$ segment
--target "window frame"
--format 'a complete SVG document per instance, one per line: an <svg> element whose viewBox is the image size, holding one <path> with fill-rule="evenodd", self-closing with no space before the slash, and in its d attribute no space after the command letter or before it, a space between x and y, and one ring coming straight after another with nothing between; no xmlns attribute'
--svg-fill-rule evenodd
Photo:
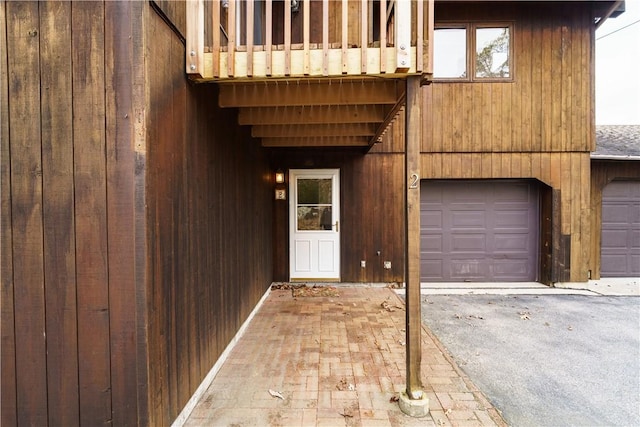
<svg viewBox="0 0 640 427"><path fill-rule="evenodd" d="M435 23L434 30L443 29L464 29L466 32L466 77L437 77L434 72L433 82L501 82L505 83L514 81L515 77L514 38L514 23L511 21L478 21L471 22L449 21L440 21ZM509 77L476 77L476 60L477 56L476 35L477 30L484 28L508 28L509 34L509 46L508 50L509 64Z"/></svg>

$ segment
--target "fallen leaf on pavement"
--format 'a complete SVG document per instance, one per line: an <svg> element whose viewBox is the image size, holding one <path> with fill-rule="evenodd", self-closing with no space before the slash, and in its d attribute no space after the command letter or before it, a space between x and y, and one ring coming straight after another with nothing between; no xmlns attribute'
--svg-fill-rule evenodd
<svg viewBox="0 0 640 427"><path fill-rule="evenodd" d="M274 397L279 398L283 400L284 400L284 397L280 392L269 389L268 391L271 396Z"/></svg>

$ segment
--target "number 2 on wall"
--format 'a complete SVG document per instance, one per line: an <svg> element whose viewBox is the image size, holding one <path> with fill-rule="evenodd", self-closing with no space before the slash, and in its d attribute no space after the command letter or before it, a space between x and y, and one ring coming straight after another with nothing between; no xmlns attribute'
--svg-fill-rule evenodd
<svg viewBox="0 0 640 427"><path fill-rule="evenodd" d="M409 187L411 189L417 189L418 187L419 179L419 175L415 173L411 174L411 179Z"/></svg>

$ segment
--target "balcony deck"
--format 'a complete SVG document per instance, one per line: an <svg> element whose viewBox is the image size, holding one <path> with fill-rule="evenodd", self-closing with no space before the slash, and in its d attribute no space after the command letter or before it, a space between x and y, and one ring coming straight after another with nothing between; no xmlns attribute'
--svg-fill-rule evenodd
<svg viewBox="0 0 640 427"><path fill-rule="evenodd" d="M428 80L432 71L433 0L265 0L257 1L235 0L187 0L187 29L186 72L193 81L220 83L220 106L240 108L240 123L253 126L252 135L261 139L264 146L370 146L380 140L382 132L404 103L404 78L418 75Z"/></svg>

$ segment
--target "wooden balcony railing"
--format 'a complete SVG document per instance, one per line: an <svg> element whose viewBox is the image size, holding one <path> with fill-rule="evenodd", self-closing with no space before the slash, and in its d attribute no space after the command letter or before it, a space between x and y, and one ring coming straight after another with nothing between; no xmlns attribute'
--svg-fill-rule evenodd
<svg viewBox="0 0 640 427"><path fill-rule="evenodd" d="M187 31L186 72L196 79L215 80L235 78L254 79L298 77L330 77L350 75L382 75L431 74L432 55L429 54L433 31L433 0L187 0Z"/></svg>

